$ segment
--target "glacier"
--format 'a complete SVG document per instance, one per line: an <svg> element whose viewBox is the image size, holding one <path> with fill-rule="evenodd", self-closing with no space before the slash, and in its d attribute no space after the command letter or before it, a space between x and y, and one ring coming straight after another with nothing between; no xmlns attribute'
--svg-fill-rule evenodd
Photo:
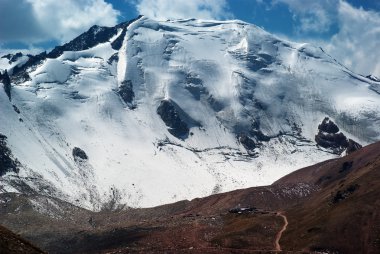
<svg viewBox="0 0 380 254"><path fill-rule="evenodd" d="M314 138L318 131L318 126L325 117L332 119L346 136L364 145L380 139L380 82L352 72L318 47L309 44L286 41L254 25L240 21L176 20L156 21L143 16L134 20L111 28L93 27L82 37L63 47L58 47L49 54L42 54L29 64L24 56L17 64L5 65L12 79L12 101L0 88L0 134L7 136L7 144L20 167L19 172L9 172L0 177L0 192L37 193L59 198L79 206L96 211L107 208L114 209L122 206L133 207L149 207L241 188L270 184L281 177L299 168L342 155L316 145ZM75 147L84 151L87 158L77 158L72 154Z"/></svg>

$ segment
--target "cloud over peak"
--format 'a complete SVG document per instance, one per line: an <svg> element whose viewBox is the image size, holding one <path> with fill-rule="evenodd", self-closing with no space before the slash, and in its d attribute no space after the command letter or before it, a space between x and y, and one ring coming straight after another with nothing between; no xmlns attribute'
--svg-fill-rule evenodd
<svg viewBox="0 0 380 254"><path fill-rule="evenodd" d="M329 31L336 19L336 13L339 2L339 0L317 0L313 1L297 0L272 0L272 4L274 5L282 3L288 5L289 11L293 13L295 21L299 21L295 26L296 30L300 33L309 32L324 33Z"/></svg>
<svg viewBox="0 0 380 254"><path fill-rule="evenodd" d="M41 42L48 40L57 40L61 42L65 42L73 38L90 27L95 24L107 26L115 25L120 14L117 10L113 9L112 5L102 0L67 0L63 1L49 0L18 0L17 3L13 0L0 0L0 43L15 41L31 44Z"/></svg>
<svg viewBox="0 0 380 254"><path fill-rule="evenodd" d="M344 0L317 0L313 1L297 0L271 0L270 4L272 7L278 4L286 4L293 16L294 24L294 32L299 40L305 40L321 46L331 55L344 65L356 72L364 75L373 74L380 77L380 53L378 46L380 39L380 12L355 7ZM322 39L311 39L307 37L311 34L320 35L326 33L331 35ZM255 0L261 3L263 0ZM331 29L335 27L336 31Z"/></svg>
<svg viewBox="0 0 380 254"><path fill-rule="evenodd" d="M136 7L139 13L158 20L171 19L191 18L208 19L223 19L233 17L227 10L228 6L226 0L175 0L177 1L169 0L138 0L136 3Z"/></svg>
<svg viewBox="0 0 380 254"><path fill-rule="evenodd" d="M327 50L344 64L355 71L365 75L369 74L373 74L380 77L380 54L379 50L380 32L380 13L360 8L356 8L344 1L340 1L338 12L339 32L333 36L326 46Z"/></svg>

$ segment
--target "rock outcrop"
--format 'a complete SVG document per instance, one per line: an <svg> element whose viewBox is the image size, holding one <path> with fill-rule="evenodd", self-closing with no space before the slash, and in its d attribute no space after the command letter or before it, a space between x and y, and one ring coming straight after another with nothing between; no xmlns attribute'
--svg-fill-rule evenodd
<svg viewBox="0 0 380 254"><path fill-rule="evenodd" d="M15 160L10 149L8 148L6 140L8 138L4 135L0 134L0 176L2 176L9 172L13 172L18 173L19 169L18 166L20 164L16 158Z"/></svg>
<svg viewBox="0 0 380 254"><path fill-rule="evenodd" d="M168 128L168 131L174 136L178 138L183 139L187 138L189 134L189 129L186 123L181 118L178 106L172 101L170 100L162 100L160 104L157 109L157 113L161 118L164 122Z"/></svg>
<svg viewBox="0 0 380 254"><path fill-rule="evenodd" d="M255 141L245 134L240 134L238 137L239 142L241 143L248 152L252 152L257 146L257 143L256 145Z"/></svg>
<svg viewBox="0 0 380 254"><path fill-rule="evenodd" d="M362 146L358 143L351 139L347 139L347 137L342 133L337 125L327 117L325 117L321 124L318 127L319 133L315 136L315 140L318 146L328 149L332 152L336 154L342 154L345 150L347 154L348 154L361 148Z"/></svg>
<svg viewBox="0 0 380 254"><path fill-rule="evenodd" d="M5 70L4 74L0 74L0 82L3 83L4 90L7 95L10 101L11 99L11 82L9 76L7 72L7 70Z"/></svg>
<svg viewBox="0 0 380 254"><path fill-rule="evenodd" d="M118 93L122 99L128 106L130 109L134 109L135 107L135 105L133 105L133 101L135 96L133 89L133 85L131 80L124 80L120 86L119 85Z"/></svg>
<svg viewBox="0 0 380 254"><path fill-rule="evenodd" d="M80 160L88 160L88 156L87 155L81 148L75 147L74 148L72 152L72 156L73 155L75 161Z"/></svg>

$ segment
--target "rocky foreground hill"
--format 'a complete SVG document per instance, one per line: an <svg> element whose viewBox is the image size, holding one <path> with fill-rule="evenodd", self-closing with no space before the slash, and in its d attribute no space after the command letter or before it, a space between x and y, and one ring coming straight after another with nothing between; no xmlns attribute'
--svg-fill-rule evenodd
<svg viewBox="0 0 380 254"><path fill-rule="evenodd" d="M0 194L0 223L8 227L49 253L276 253L281 250L286 253L380 253L380 142L365 147L342 158L330 160L296 171L282 178L269 186L249 188L151 208L94 212L77 207L57 199L41 195Z"/></svg>

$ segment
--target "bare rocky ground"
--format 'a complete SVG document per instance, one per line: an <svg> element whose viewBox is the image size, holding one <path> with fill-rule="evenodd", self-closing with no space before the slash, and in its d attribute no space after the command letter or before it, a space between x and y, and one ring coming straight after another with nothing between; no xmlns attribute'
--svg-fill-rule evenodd
<svg viewBox="0 0 380 254"><path fill-rule="evenodd" d="M331 160L297 171L281 179L270 186L252 188L215 195L190 201L184 201L148 209L127 209L112 211L91 212L56 199L36 195L2 194L0 198L0 223L49 253L278 253L281 249L282 253L380 253L380 143L376 143L339 159Z"/></svg>
<svg viewBox="0 0 380 254"><path fill-rule="evenodd" d="M0 226L0 253L5 254L37 254L44 253L43 251L38 248L34 246L29 242L23 239L9 230L5 228Z"/></svg>

